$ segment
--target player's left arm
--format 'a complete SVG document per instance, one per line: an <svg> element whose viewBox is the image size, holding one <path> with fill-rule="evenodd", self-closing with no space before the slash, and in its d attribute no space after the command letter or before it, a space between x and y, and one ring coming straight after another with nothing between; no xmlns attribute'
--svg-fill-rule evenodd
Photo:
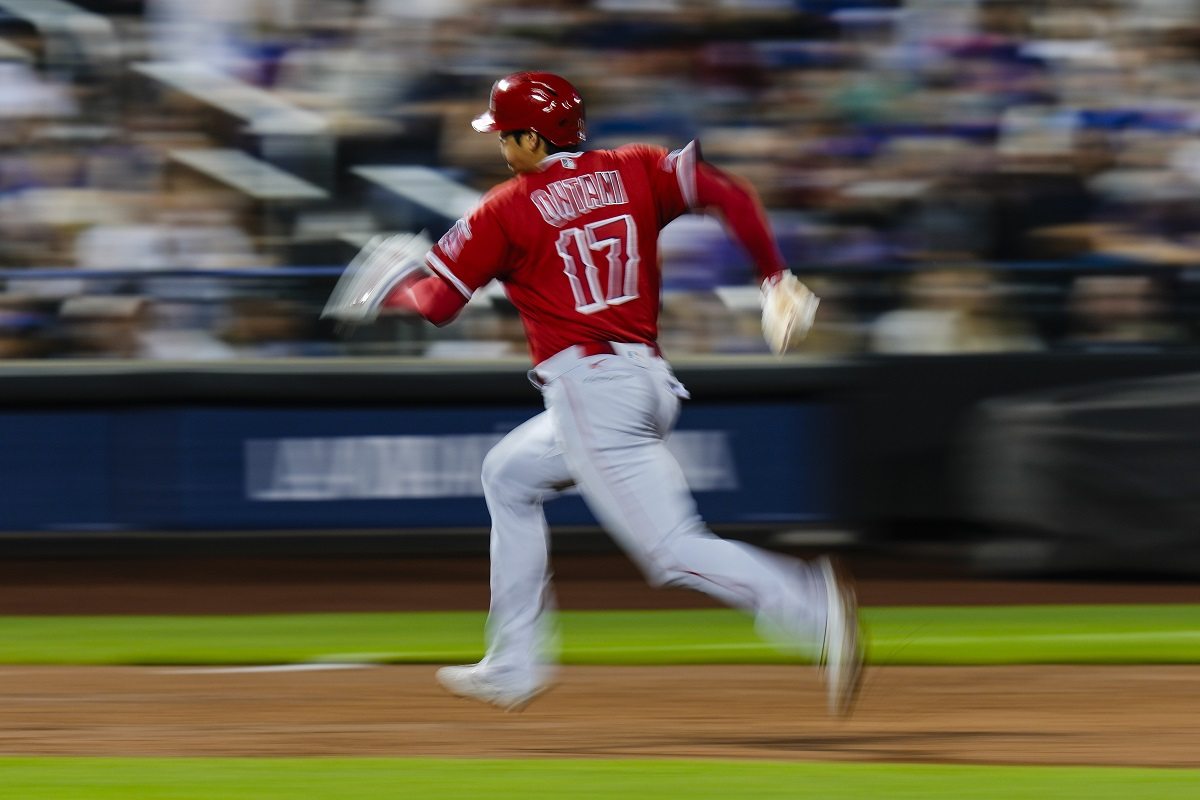
<svg viewBox="0 0 1200 800"><path fill-rule="evenodd" d="M669 156L682 199L691 211L717 211L729 232L749 254L761 278L764 335L773 352L781 354L801 341L812 326L820 299L788 270L758 194L748 182L703 161L700 155L698 142L694 142Z"/></svg>
<svg viewBox="0 0 1200 800"><path fill-rule="evenodd" d="M694 169L695 195L694 209L718 213L728 231L750 256L762 280L774 282L788 269L767 219L765 211L758 194L751 184L712 165L697 159Z"/></svg>

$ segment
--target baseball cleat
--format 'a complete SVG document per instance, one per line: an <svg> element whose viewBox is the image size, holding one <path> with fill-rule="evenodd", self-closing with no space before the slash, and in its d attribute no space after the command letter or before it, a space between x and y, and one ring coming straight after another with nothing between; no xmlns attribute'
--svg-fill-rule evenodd
<svg viewBox="0 0 1200 800"><path fill-rule="evenodd" d="M851 713L861 685L864 657L858 618L856 596L848 579L839 576L837 567L831 559L823 557L817 562L824 579L827 607L827 615L820 664L824 672L830 713L836 716L847 716Z"/></svg>
<svg viewBox="0 0 1200 800"><path fill-rule="evenodd" d="M456 696L480 701L497 707L507 712L520 711L533 700L548 689L548 685L543 684L531 690L517 691L502 686L490 679L479 665L442 667L436 671L436 679L447 691Z"/></svg>

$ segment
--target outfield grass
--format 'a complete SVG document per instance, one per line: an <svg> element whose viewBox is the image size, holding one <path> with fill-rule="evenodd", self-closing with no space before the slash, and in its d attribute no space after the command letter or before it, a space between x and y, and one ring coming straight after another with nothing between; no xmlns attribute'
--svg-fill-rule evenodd
<svg viewBox="0 0 1200 800"><path fill-rule="evenodd" d="M519 760L336 758L174 759L0 758L0 798L19 800L208 800L215 797L224 800L378 800L387 799L500 800L620 798L624 800L739 800L743 798L844 798L855 800L949 798L992 800L1039 797L1060 800L1192 800L1200 794L1200 770L1119 768L1015 767L657 760Z"/></svg>
<svg viewBox="0 0 1200 800"><path fill-rule="evenodd" d="M0 664L269 664L332 660L390 663L434 663L474 661L481 655L484 615L476 612L424 612L412 613L302 614L243 616L0 617ZM1200 663L1200 605L981 606L977 607L888 607L863 610L873 664L1151 663ZM760 641L747 617L725 609L670 611L565 612L560 615L564 663L585 664L774 663L798 660Z"/></svg>

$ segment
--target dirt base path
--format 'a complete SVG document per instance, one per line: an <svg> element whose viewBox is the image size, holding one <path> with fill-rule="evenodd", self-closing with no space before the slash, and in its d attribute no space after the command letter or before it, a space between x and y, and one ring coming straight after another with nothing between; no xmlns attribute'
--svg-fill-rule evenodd
<svg viewBox="0 0 1200 800"><path fill-rule="evenodd" d="M875 668L869 671L858 713L848 722L829 719L815 671L806 667L567 667L557 688L521 714L506 714L446 695L433 683L433 666L397 666L308 672L191 670L160 668L0 667L0 754L143 755L349 755L538 757L719 757L815 760L1200 766L1200 666L1138 667ZM193 557L8 559L0 560L0 614L245 613L487 608L487 559ZM920 564L860 562L854 566L863 604L1106 602L1197 602L1194 584L980 581ZM556 559L558 595L562 608L645 608L712 607L710 599L692 593L649 590L623 556L566 556Z"/></svg>
<svg viewBox="0 0 1200 800"><path fill-rule="evenodd" d="M38 755L172 755L301 756L334 755L498 757L712 757L948 763L1200 766L1200 667L1084 667L876 668L869 672L860 708L850 721L828 718L814 671L804 667L575 667L564 669L559 686L517 715L445 695L434 685L431 666L398 666L306 672L242 672L141 668L0 668L0 753Z"/></svg>

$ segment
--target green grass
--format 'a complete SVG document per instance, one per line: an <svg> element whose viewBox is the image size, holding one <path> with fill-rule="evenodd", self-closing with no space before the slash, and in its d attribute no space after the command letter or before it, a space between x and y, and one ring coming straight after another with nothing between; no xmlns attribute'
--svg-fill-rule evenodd
<svg viewBox="0 0 1200 800"><path fill-rule="evenodd" d="M432 663L472 661L481 655L484 615L476 612L425 612L243 616L0 617L0 664L267 664L329 660ZM1200 605L1091 605L1083 606L894 607L864 609L872 662L879 664L1141 663L1200 663ZM684 611L565 612L560 615L564 663L584 664L773 663L797 660L760 641L746 616L727 610Z"/></svg>
<svg viewBox="0 0 1200 800"><path fill-rule="evenodd" d="M618 797L623 800L781 798L905 798L962 798L972 800L1049 797L1059 800L1192 800L1200 794L1200 770L1126 768L1020 767L655 760L518 760L338 758L178 759L0 758L0 797L18 800L209 800L285 800L331 798L354 800L437 798L441 800L563 798L575 800Z"/></svg>
<svg viewBox="0 0 1200 800"><path fill-rule="evenodd" d="M624 800L763 798L883 798L995 800L1024 797L1052 797L1056 800L1170 800L1200 797L1200 770L1121 768L844 764L764 761L387 759L379 758L0 758L0 800L270 800L470 798L620 798ZM468 661L480 655L484 616L479 613L416 613L408 614L331 614L208 617L0 617L0 664L257 664L339 659L390 662ZM898 664L1071 663L1200 663L1200 605L1122 606L1113 605L962 608L872 608L865 611L874 662ZM634 664L774 662L790 659L760 642L747 618L729 611L568 612L561 615L564 660L570 663Z"/></svg>

